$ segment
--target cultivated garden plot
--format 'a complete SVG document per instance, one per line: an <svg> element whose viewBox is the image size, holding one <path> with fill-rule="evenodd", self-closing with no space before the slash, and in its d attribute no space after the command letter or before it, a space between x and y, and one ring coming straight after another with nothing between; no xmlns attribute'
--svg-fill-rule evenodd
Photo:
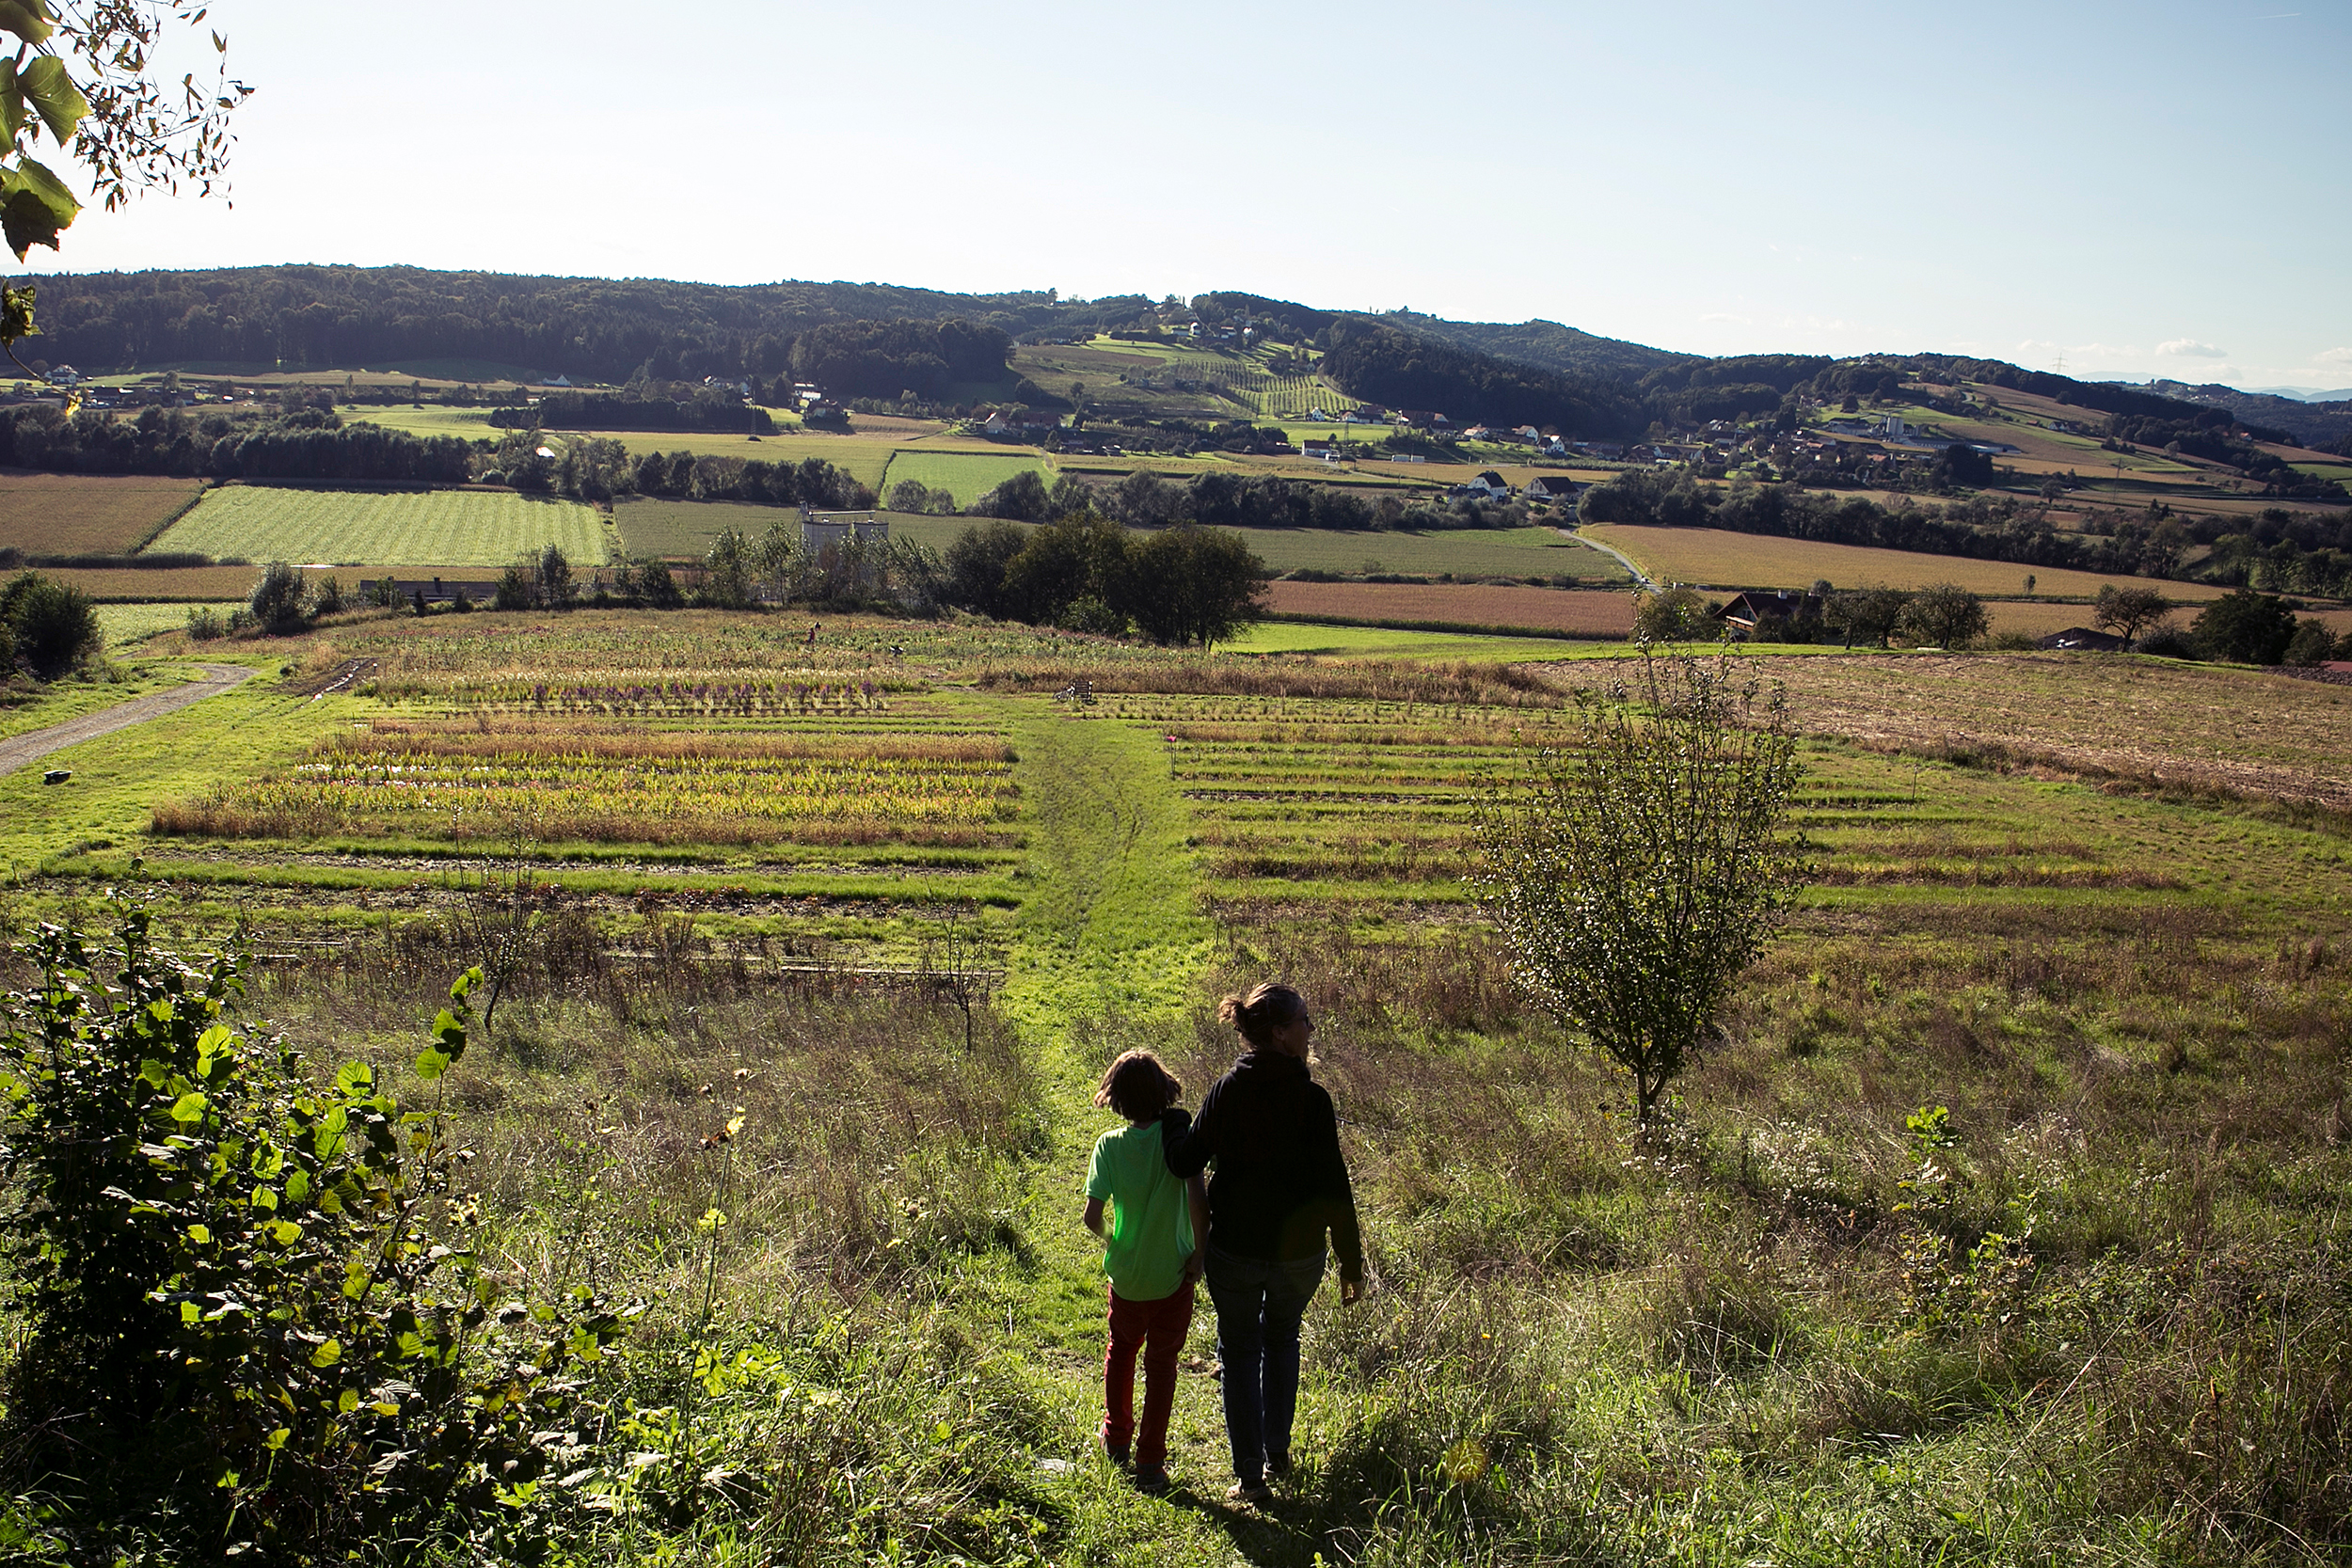
<svg viewBox="0 0 2352 1568"><path fill-rule="evenodd" d="M212 491L195 510L164 532L151 548L259 562L278 559L299 564L429 562L440 565L501 566L551 545L561 548L575 566L603 564L611 559L604 524L594 509L577 502L485 490L376 493L234 484Z"/></svg>

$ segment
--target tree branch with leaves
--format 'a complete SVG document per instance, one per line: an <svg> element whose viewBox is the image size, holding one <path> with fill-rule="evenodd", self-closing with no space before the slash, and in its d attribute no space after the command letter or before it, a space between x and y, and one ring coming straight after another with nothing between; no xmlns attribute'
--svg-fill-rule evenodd
<svg viewBox="0 0 2352 1568"><path fill-rule="evenodd" d="M14 43L12 54L0 54L0 127L8 143L0 166L0 232L21 262L36 244L55 249L84 206L66 178L35 155L47 141L72 160L93 197L113 213L140 192L159 188L176 196L184 184L205 198L223 188L230 148L230 118L254 89L227 74L227 40L217 30L206 29L219 64L211 80L186 71L175 85L157 77L156 51L173 30L203 27L210 7L189 0L0 0L0 51ZM0 287L0 343L14 359L13 344L34 331L35 288Z"/></svg>

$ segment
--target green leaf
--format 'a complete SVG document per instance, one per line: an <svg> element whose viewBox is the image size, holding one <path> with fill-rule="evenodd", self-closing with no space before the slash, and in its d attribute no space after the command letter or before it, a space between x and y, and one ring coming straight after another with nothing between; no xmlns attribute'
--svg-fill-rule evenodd
<svg viewBox="0 0 2352 1568"><path fill-rule="evenodd" d="M8 243L21 261L34 244L57 248L56 235L72 222L81 203L54 173L30 157L21 159L15 168L0 167L0 231L4 231Z"/></svg>
<svg viewBox="0 0 2352 1568"><path fill-rule="evenodd" d="M342 1348L339 1339L329 1338L314 1350L310 1358L310 1364L315 1368L324 1368L334 1365L342 1359Z"/></svg>
<svg viewBox="0 0 2352 1568"><path fill-rule="evenodd" d="M197 1042L197 1051L201 1057L217 1053L233 1039L233 1032L227 1026L215 1023L204 1031Z"/></svg>
<svg viewBox="0 0 2352 1568"><path fill-rule="evenodd" d="M184 1124L192 1124L203 1119L208 1104L207 1097L200 1093L192 1091L180 1096L170 1108L170 1115L175 1120Z"/></svg>
<svg viewBox="0 0 2352 1568"><path fill-rule="evenodd" d="M201 1313L198 1304L192 1301L183 1301L180 1305L180 1314L183 1325L193 1326L200 1321Z"/></svg>
<svg viewBox="0 0 2352 1568"><path fill-rule="evenodd" d="M339 1413L347 1415L357 1411L360 1402L359 1395L357 1389L345 1388L339 1393L337 1406Z"/></svg>
<svg viewBox="0 0 2352 1568"><path fill-rule="evenodd" d="M213 1238L208 1227L201 1224L192 1224L186 1227L189 1240L199 1245L212 1243Z"/></svg>
<svg viewBox="0 0 2352 1568"><path fill-rule="evenodd" d="M278 1244L289 1246L300 1239L302 1232L300 1225L285 1220L278 1220L268 1227L269 1235Z"/></svg>
<svg viewBox="0 0 2352 1568"><path fill-rule="evenodd" d="M285 1185L286 1197L291 1201L299 1202L308 1198L311 1190L311 1183L308 1173L298 1168L288 1176Z"/></svg>
<svg viewBox="0 0 2352 1568"><path fill-rule="evenodd" d="M433 1032L439 1046L453 1061L463 1053L467 1041L466 1024L450 1009L442 1009L435 1021Z"/></svg>
<svg viewBox="0 0 2352 1568"><path fill-rule="evenodd" d="M437 1081L451 1064L452 1059L449 1054L436 1048L428 1047L415 1059L414 1069L418 1077L428 1082Z"/></svg>
<svg viewBox="0 0 2352 1568"><path fill-rule="evenodd" d="M469 968L453 983L450 994L453 1002L464 1003L473 989L483 983L485 976L481 967L477 965Z"/></svg>
<svg viewBox="0 0 2352 1568"><path fill-rule="evenodd" d="M364 1063L347 1063L338 1071L335 1081L337 1087L347 1094L355 1094L372 1087L373 1080L372 1070Z"/></svg>
<svg viewBox="0 0 2352 1568"><path fill-rule="evenodd" d="M272 1431L264 1440L264 1448L272 1452L282 1449L291 1434L290 1428L279 1428Z"/></svg>
<svg viewBox="0 0 2352 1568"><path fill-rule="evenodd" d="M76 127L89 111L88 102L69 75L64 62L55 55L43 55L31 61L18 75L18 88L41 118L61 146L71 139Z"/></svg>
<svg viewBox="0 0 2352 1568"><path fill-rule="evenodd" d="M46 40L55 33L51 14L44 0L0 0L0 28L15 34L29 43L38 44Z"/></svg>

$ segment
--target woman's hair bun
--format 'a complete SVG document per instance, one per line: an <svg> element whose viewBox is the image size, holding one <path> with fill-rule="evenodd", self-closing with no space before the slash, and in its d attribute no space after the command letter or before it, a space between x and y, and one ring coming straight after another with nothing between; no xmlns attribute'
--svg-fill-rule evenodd
<svg viewBox="0 0 2352 1568"><path fill-rule="evenodd" d="M1246 998L1229 993L1218 1003L1217 1015L1221 1022L1238 1031L1252 1047L1263 1046L1270 1041L1273 1030L1297 1017L1305 1008L1304 999L1293 988L1274 981L1255 985Z"/></svg>

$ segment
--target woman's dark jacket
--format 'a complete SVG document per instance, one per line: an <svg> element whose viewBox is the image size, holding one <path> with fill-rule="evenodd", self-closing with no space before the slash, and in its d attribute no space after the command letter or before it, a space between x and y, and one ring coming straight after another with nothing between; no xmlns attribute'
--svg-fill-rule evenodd
<svg viewBox="0 0 2352 1568"><path fill-rule="evenodd" d="M1360 1234L1351 1187L1339 1143L1333 1101L1298 1059L1276 1051L1247 1053L1207 1091L1196 1119L1174 1108L1162 1119L1164 1152L1168 1170L1182 1180L1197 1176L1214 1159L1216 1168L1209 1183L1210 1245L1239 1259L1295 1261L1322 1255L1327 1229L1344 1281L1360 1281L1363 1272Z"/></svg>

